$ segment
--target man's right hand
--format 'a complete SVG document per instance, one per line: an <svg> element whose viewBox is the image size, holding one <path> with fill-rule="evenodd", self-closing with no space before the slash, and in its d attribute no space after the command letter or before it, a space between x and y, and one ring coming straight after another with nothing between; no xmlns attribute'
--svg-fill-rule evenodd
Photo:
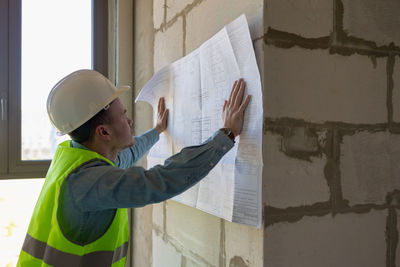
<svg viewBox="0 0 400 267"><path fill-rule="evenodd" d="M244 112L250 100L251 95L247 95L244 101L242 102L244 95L245 87L245 83L242 78L234 82L228 102L226 99L223 108L222 118L224 127L229 128L231 130L235 137L240 134L243 126L243 122Z"/></svg>
<svg viewBox="0 0 400 267"><path fill-rule="evenodd" d="M165 101L164 97L161 97L159 100L158 104L157 119L157 123L154 129L160 134L167 128L167 122L169 111L165 106Z"/></svg>

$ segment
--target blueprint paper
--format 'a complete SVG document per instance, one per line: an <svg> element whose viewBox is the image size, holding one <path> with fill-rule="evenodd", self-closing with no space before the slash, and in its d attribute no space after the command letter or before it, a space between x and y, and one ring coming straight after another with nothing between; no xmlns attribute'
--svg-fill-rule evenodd
<svg viewBox="0 0 400 267"><path fill-rule="evenodd" d="M165 159L187 146L198 145L209 137L217 130L223 126L221 117L224 100L229 98L230 91L235 80L242 78L246 81L246 94L251 94L252 98L245 112L244 124L241 135L237 138L235 146L230 150L202 181L185 192L172 199L230 221L260 228L262 211L262 169L263 165L261 148L262 140L262 121L263 115L261 82L246 17L242 15L224 28L191 53L158 71L143 88L135 101L146 101L152 105L156 117L158 98L165 97L167 107L170 111L167 131L160 135L160 140L150 151L148 157L148 167L163 163Z"/></svg>

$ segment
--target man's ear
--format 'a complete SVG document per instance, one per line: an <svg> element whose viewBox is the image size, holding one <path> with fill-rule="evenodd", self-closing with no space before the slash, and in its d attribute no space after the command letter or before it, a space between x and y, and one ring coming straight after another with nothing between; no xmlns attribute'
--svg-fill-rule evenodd
<svg viewBox="0 0 400 267"><path fill-rule="evenodd" d="M110 135L108 129L103 125L98 125L96 128L96 135L98 135L101 139L110 140Z"/></svg>

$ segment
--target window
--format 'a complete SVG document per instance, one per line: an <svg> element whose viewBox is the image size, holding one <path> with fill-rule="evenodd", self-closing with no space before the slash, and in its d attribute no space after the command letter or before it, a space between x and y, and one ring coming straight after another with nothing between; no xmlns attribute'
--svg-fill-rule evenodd
<svg viewBox="0 0 400 267"><path fill-rule="evenodd" d="M25 178L44 177L57 144L66 138L57 136L47 117L46 106L47 96L54 84L63 77L73 71L85 68L93 68L107 76L107 30L108 14L107 0L0 0L0 155L0 178Z"/></svg>
<svg viewBox="0 0 400 267"><path fill-rule="evenodd" d="M44 182L44 179L9 179L0 181L0 214L2 214L0 217L0 267L15 267L29 226L31 215Z"/></svg>

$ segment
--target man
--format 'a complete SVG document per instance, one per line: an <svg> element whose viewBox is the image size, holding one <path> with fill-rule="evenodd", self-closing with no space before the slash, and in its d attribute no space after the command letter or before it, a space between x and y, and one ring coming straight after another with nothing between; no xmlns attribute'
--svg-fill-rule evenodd
<svg viewBox="0 0 400 267"><path fill-rule="evenodd" d="M158 165L148 170L141 167L132 167L157 141L167 126L168 110L162 97L158 102L158 117L155 128L138 137L133 137L132 120L128 117L119 97L126 89L122 88L117 89L110 81L96 71L88 70L80 70L67 76L54 86L48 97L47 107L50 120L60 134L69 134L72 140L63 142L59 145L47 174L44 185L33 213L17 266L91 266L125 266L129 235L127 208L144 206L148 204L160 202L182 193L205 177L216 163L233 147L235 137L241 133L244 112L250 100L248 95L242 103L245 87L244 80L235 81L228 101L223 104L223 127L201 145L187 148L167 159L163 165Z"/></svg>

